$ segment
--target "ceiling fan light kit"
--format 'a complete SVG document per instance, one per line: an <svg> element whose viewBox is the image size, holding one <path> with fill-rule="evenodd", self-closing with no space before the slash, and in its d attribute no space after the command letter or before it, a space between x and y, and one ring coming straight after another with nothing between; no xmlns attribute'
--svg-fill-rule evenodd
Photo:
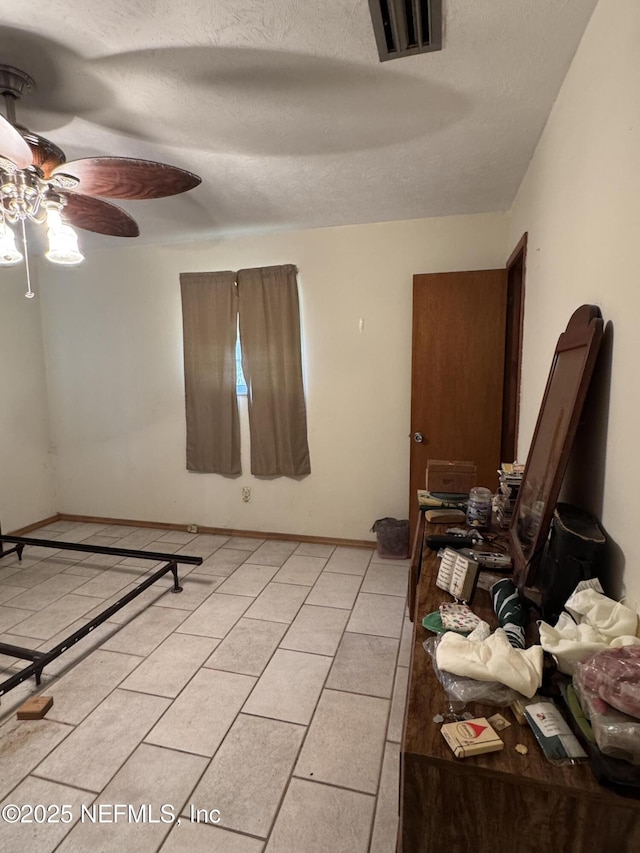
<svg viewBox="0 0 640 853"><path fill-rule="evenodd" d="M23 260L23 256L17 248L13 232L6 224L3 220L0 224L0 264L5 265L11 265L19 263Z"/></svg>
<svg viewBox="0 0 640 853"><path fill-rule="evenodd" d="M139 234L138 226L127 212L103 198L136 199L156 199L188 191L201 183L200 178L190 172L158 162L122 157L96 157L67 162L64 152L51 141L30 131L15 121L15 102L34 88L34 81L23 71L7 65L0 65L0 93L4 96L7 118L0 117L0 265L13 265L25 261L28 288L26 296L30 298L35 294L31 291L25 221L47 226L48 248L44 256L51 262L66 265L77 265L85 259L78 247L78 236L72 226L110 236L133 237ZM19 249L11 225L21 228L24 255Z"/></svg>
<svg viewBox="0 0 640 853"><path fill-rule="evenodd" d="M47 206L48 249L44 256L52 262L64 265L74 265L82 262L84 258L78 248L78 237L72 227L63 223L60 209L54 206Z"/></svg>

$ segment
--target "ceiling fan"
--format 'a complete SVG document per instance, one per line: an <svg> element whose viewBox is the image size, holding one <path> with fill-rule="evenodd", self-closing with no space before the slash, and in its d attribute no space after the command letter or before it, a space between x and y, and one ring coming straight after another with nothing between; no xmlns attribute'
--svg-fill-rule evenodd
<svg viewBox="0 0 640 853"><path fill-rule="evenodd" d="M64 152L51 141L30 131L15 121L15 103L36 85L26 73L11 66L0 64L0 93L5 97L6 119L0 116L0 263L14 263L22 259L7 223L22 225L24 239L24 220L47 224L49 237L48 259L60 263L76 263L83 259L77 248L77 237L70 225L101 234L123 237L139 236L138 224L126 211L103 199L157 199L188 191L200 184L202 179L190 172L158 162L115 156L93 157L67 162ZM13 240L13 257L10 244Z"/></svg>

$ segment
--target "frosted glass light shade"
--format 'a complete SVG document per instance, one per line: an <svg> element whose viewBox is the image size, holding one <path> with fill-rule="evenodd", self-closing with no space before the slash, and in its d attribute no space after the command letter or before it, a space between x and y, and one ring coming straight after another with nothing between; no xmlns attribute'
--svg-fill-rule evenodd
<svg viewBox="0 0 640 853"><path fill-rule="evenodd" d="M50 262L66 265L74 265L82 262L84 258L78 247L78 238L74 230L69 226L60 224L53 227L49 227L48 232L49 248L45 255ZM49 222L52 226L51 217L49 217Z"/></svg>
<svg viewBox="0 0 640 853"><path fill-rule="evenodd" d="M10 265L18 263L23 260L23 256L17 248L15 241L15 237L13 233L6 223L0 222L0 265Z"/></svg>

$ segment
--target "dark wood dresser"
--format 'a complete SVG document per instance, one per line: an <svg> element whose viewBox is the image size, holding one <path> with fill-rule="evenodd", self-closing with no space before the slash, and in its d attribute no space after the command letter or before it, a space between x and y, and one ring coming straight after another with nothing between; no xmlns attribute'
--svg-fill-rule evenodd
<svg viewBox="0 0 640 853"><path fill-rule="evenodd" d="M446 713L447 701L422 644L432 634L422 627L422 618L449 597L434 586L438 560L434 553L425 548L417 594L407 704L401 749L399 853L575 853L598 853L602 851L640 851L640 800L623 797L597 784L588 765L558 767L547 762L528 727L517 724L509 709L502 713L513 724L500 734L505 744L503 751L456 760L440 733L440 724L432 722L435 715ZM473 610L492 625L496 625L488 593L479 589L473 603ZM471 703L465 708L475 716L492 716L498 708ZM517 744L524 744L529 752L522 756L515 748Z"/></svg>

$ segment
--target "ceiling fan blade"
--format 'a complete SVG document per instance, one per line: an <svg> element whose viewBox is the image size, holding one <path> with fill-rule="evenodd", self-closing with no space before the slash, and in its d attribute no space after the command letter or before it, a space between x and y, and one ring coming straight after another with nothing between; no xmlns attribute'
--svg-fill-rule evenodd
<svg viewBox="0 0 640 853"><path fill-rule="evenodd" d="M13 163L17 168L24 169L32 164L32 153L30 147L20 134L4 117L0 116L0 155Z"/></svg>
<svg viewBox="0 0 640 853"><path fill-rule="evenodd" d="M31 152L32 160L32 165L37 166L43 173L47 179L53 169L65 162L65 156L63 151L51 141L30 131L23 126L17 125L22 137L29 147Z"/></svg>
<svg viewBox="0 0 640 853"><path fill-rule="evenodd" d="M60 173L73 176L80 181L78 191L86 195L125 199L155 199L182 193L194 188L201 183L201 179L194 174L179 168L156 162L124 157L96 157L81 159L66 163L53 170L52 177Z"/></svg>
<svg viewBox="0 0 640 853"><path fill-rule="evenodd" d="M121 208L103 200L74 193L66 192L62 194L67 202L62 212L65 219L74 226L101 234L120 237L135 237L139 235L139 229L137 224L129 214Z"/></svg>

